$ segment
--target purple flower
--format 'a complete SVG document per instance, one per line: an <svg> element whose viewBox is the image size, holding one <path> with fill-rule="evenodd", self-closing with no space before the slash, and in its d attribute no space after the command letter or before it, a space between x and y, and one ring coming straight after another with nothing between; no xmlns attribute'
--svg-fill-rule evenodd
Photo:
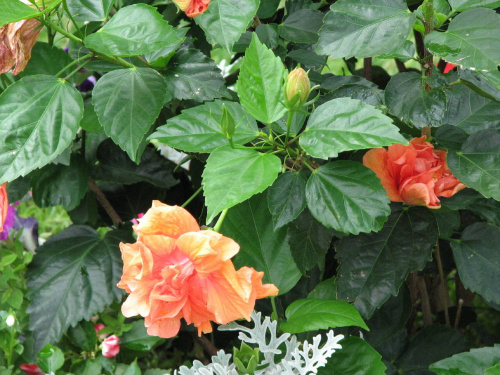
<svg viewBox="0 0 500 375"><path fill-rule="evenodd" d="M9 232L10 229L14 226L15 222L15 218L17 215L16 210L10 205L9 205L7 210L7 214L4 225L3 226L3 230L0 234L0 240L4 240L8 238Z"/></svg>

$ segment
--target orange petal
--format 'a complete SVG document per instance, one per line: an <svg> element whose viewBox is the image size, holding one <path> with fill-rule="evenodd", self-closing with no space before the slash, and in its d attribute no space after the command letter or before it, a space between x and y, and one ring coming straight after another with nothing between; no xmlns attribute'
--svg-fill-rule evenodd
<svg viewBox="0 0 500 375"><path fill-rule="evenodd" d="M180 317L160 319L152 319L148 316L145 320L145 326L148 327L147 332L149 335L156 336L164 338L171 338L177 335L179 331L181 323L180 322Z"/></svg>
<svg viewBox="0 0 500 375"><path fill-rule="evenodd" d="M142 259L140 250L142 245L136 243L132 244L120 243L120 248L122 255L122 259L124 264L122 277L120 281L117 285L119 289L120 288L126 290L129 294L131 291L127 285L128 282L132 280L140 279L142 272Z"/></svg>
<svg viewBox="0 0 500 375"><path fill-rule="evenodd" d="M3 226L7 217L9 204L8 199L6 188L7 187L7 183L3 183L0 187L0 232L3 231Z"/></svg>
<svg viewBox="0 0 500 375"><path fill-rule="evenodd" d="M225 261L230 259L239 252L240 247L238 243L236 243L233 239L226 237L219 233L211 230L203 230L199 232L210 237L210 244L213 249L219 254L222 261Z"/></svg>
<svg viewBox="0 0 500 375"><path fill-rule="evenodd" d="M220 259L220 255L210 246L210 237L200 232L190 232L192 233L187 233L178 238L176 243L179 250L189 258L198 272L205 273L209 273L214 272L220 269L222 263Z"/></svg>
<svg viewBox="0 0 500 375"><path fill-rule="evenodd" d="M402 201L398 191L397 187L393 178L387 166L387 162L388 154L386 150L382 148L370 149L364 156L363 159L363 164L374 172L375 172L378 178L380 179L383 186L387 192L388 196L391 201L399 202Z"/></svg>
<svg viewBox="0 0 500 375"><path fill-rule="evenodd" d="M132 292L127 298L123 304L121 309L124 316L129 317L137 315L140 315L144 317L149 315L151 307L150 300L150 295L154 287L160 280L142 280L137 282L131 282L127 285L132 286Z"/></svg>
<svg viewBox="0 0 500 375"><path fill-rule="evenodd" d="M189 6L185 11L185 14L189 17L195 17L205 12L209 5L210 0L192 0Z"/></svg>
<svg viewBox="0 0 500 375"><path fill-rule="evenodd" d="M153 201L152 209L151 207L139 221L139 224L134 227L134 229L140 236L153 235L162 235L174 238L176 239L183 234L189 232L196 232L200 230L198 224L192 215L186 210L178 206L170 206L157 201Z"/></svg>

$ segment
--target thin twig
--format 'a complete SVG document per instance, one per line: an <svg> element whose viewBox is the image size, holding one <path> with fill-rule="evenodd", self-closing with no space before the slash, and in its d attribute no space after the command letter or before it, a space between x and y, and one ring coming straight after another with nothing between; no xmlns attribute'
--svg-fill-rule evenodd
<svg viewBox="0 0 500 375"><path fill-rule="evenodd" d="M448 290L446 286L444 275L440 253L439 243L437 243L435 248L435 252L434 253L439 273L440 280L442 292L442 301L444 309L446 325L451 327L450 320L448 309Z"/></svg>
<svg viewBox="0 0 500 375"><path fill-rule="evenodd" d="M396 64L398 69L398 72L403 73L403 72L407 72L406 66L404 64L401 60L397 59L395 59Z"/></svg>
<svg viewBox="0 0 500 375"><path fill-rule="evenodd" d="M459 299L458 304L457 311L454 324L454 329L457 330L458 328L461 315L462 309L464 302L464 300L463 299Z"/></svg>
<svg viewBox="0 0 500 375"><path fill-rule="evenodd" d="M423 278L418 276L417 281L417 287L419 292L422 310L423 315L424 325L425 326L431 325L433 322L431 308L429 298L427 291L427 287L425 282Z"/></svg>
<svg viewBox="0 0 500 375"><path fill-rule="evenodd" d="M369 81L372 81L373 72L372 63L372 57L366 57L368 58L364 58L364 64L363 77Z"/></svg>
<svg viewBox="0 0 500 375"><path fill-rule="evenodd" d="M120 217L116 212L102 191L97 185L93 179L89 177L88 185L90 190L95 194L97 199L101 205L107 213L111 219L115 227L119 227L123 224L123 220Z"/></svg>
<svg viewBox="0 0 500 375"><path fill-rule="evenodd" d="M212 342L203 334L199 336L195 333L193 333L193 336L195 336L196 340L200 343L203 348L210 356L210 357L218 355L217 354L218 350Z"/></svg>

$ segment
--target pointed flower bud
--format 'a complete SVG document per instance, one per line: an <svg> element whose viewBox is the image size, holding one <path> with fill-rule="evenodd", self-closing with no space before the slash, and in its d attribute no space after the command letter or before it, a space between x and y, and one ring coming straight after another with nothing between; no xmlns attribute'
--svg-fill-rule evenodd
<svg viewBox="0 0 500 375"><path fill-rule="evenodd" d="M301 68L297 68L292 71L288 76L285 83L285 101L289 109L290 108L297 108L303 105L306 101L309 95L310 87L310 81L306 72Z"/></svg>
<svg viewBox="0 0 500 375"><path fill-rule="evenodd" d="M180 10L184 11L187 16L192 18L206 11L211 0L172 0L180 9Z"/></svg>
<svg viewBox="0 0 500 375"><path fill-rule="evenodd" d="M222 108L221 125L221 129L225 136L229 139L231 139L234 134L235 130L235 122L233 117L229 111L228 110L225 104L223 104Z"/></svg>

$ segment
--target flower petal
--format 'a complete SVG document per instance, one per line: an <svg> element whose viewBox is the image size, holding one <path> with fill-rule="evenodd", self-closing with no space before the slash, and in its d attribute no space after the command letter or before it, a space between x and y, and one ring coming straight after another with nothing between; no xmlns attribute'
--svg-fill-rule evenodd
<svg viewBox="0 0 500 375"><path fill-rule="evenodd" d="M390 200L396 202L401 202L402 200L399 194L395 181L392 176L387 166L388 153L385 149L381 148L377 148L368 151L363 158L363 164L374 172L380 180L386 191Z"/></svg>

